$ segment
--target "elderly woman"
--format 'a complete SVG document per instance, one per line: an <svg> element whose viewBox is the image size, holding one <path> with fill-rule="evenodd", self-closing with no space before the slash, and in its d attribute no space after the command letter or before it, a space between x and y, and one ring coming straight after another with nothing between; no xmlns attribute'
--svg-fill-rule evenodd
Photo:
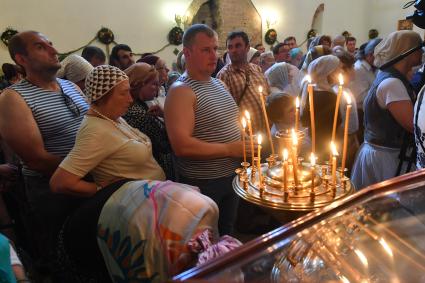
<svg viewBox="0 0 425 283"><path fill-rule="evenodd" d="M167 87L168 76L169 70L164 60L157 56L153 55L149 55L137 60L137 63L145 63L153 66L159 75L159 89L157 95L153 97L151 101L147 102L148 106L155 105L159 106L162 110L164 109L165 97L168 90Z"/></svg>
<svg viewBox="0 0 425 283"><path fill-rule="evenodd" d="M286 93L292 96L298 96L301 90L298 85L294 82L294 78L298 77L300 70L299 72L298 68L288 63L280 62L281 63L276 63L268 69L265 73L265 75L270 86L271 94L276 93Z"/></svg>
<svg viewBox="0 0 425 283"><path fill-rule="evenodd" d="M134 102L123 117L129 125L139 130L150 138L152 145L152 152L155 159L163 169L168 180L174 180L174 173L172 161L172 150L168 138L164 121L157 116L163 116L162 110L156 105L149 107L145 102L153 99L158 92L159 86L159 78L158 73L154 67L145 63L136 63L124 71L128 75L130 84L130 92Z"/></svg>
<svg viewBox="0 0 425 283"><path fill-rule="evenodd" d="M196 238L196 234L207 230L212 240L217 234L218 209L213 201L199 193L195 187L171 182L162 182L165 178L164 172L152 156L152 145L149 137L128 125L122 117L132 102L128 77L124 72L113 66L102 65L95 68L89 75L86 81L86 94L91 104L79 130L74 148L64 160L51 178L51 188L54 192L79 196L87 198L84 204L77 209L64 225L60 239L60 250L63 254L60 258L75 265L74 275L98 272L97 278L102 282L110 281L104 277L106 268L114 282L166 281L171 275L181 271L193 261L194 254L188 245L191 238ZM89 172L95 181L88 181L84 178Z"/></svg>
<svg viewBox="0 0 425 283"><path fill-rule="evenodd" d="M159 83L161 87L164 87L166 83L168 78L168 74L169 70L164 60L157 56L153 55L149 55L137 60L137 63L146 63L155 67L159 74ZM161 89L164 93L160 93L164 95L166 90L164 88L164 90Z"/></svg>
<svg viewBox="0 0 425 283"><path fill-rule="evenodd" d="M319 160L326 160L329 156L329 144L331 140L335 107L336 103L336 94L332 87L338 83L338 75L341 70L341 64L339 59L333 55L325 55L311 62L308 68L308 72L315 84L314 93L315 125L316 123L316 150ZM301 119L303 126L310 128L310 108L307 90L304 88L301 101L305 101L305 108L303 109ZM340 125L341 121L341 115L338 115L337 125Z"/></svg>
<svg viewBox="0 0 425 283"><path fill-rule="evenodd" d="M399 61L388 65L394 58L410 49L421 46L422 42L420 35L412 31L398 31L390 34L376 46L374 53L375 58L374 65L381 69L371 87L364 101L364 123L365 127L364 140L356 159L353 169L352 180L357 189L391 178L401 173L404 155L400 161L399 155L405 151L409 152L409 139L412 139L413 125L413 103L415 95L407 77L412 68L421 63L422 52L421 48Z"/></svg>

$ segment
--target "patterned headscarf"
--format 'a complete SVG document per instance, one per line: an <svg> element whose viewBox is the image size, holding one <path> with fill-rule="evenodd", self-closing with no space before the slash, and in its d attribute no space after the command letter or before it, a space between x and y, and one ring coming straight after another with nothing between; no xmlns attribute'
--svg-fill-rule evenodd
<svg viewBox="0 0 425 283"><path fill-rule="evenodd" d="M101 65L94 68L87 77L85 83L85 93L90 103L94 102L98 100L106 94L117 85L122 82L129 79L127 75L123 71L116 67L108 65Z"/></svg>

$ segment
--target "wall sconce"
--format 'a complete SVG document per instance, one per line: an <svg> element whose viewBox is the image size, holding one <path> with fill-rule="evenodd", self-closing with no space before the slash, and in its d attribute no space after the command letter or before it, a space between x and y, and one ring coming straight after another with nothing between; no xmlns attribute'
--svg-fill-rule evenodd
<svg viewBox="0 0 425 283"><path fill-rule="evenodd" d="M266 25L267 29L271 29L269 28L277 23L277 20L276 19L272 19L266 18Z"/></svg>
<svg viewBox="0 0 425 283"><path fill-rule="evenodd" d="M178 27L182 27L182 23L183 25L183 26L187 24L188 18L188 16L179 14L175 14L175 21Z"/></svg>
<svg viewBox="0 0 425 283"><path fill-rule="evenodd" d="M271 9L266 9L260 14L262 14L262 18L265 19L267 29L269 29L273 27L277 22L278 20L278 16L275 10Z"/></svg>

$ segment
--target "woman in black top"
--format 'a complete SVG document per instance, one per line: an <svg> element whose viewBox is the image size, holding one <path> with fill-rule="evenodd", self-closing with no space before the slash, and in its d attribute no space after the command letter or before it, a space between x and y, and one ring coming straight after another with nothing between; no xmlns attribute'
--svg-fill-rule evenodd
<svg viewBox="0 0 425 283"><path fill-rule="evenodd" d="M143 63L136 63L124 71L129 77L131 87L130 92L134 99L134 103L123 117L127 122L131 126L138 129L151 138L153 155L156 160L164 171L168 180L175 180L174 170L172 162L172 151L166 131L165 125L161 117L163 116L163 110L157 105L148 106L145 101L150 101L157 95L159 88L159 80L158 73L153 66Z"/></svg>

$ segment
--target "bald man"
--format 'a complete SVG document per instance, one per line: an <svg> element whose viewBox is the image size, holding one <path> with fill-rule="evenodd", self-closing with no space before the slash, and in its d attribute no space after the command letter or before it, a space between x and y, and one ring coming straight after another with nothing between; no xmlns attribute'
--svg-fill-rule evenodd
<svg viewBox="0 0 425 283"><path fill-rule="evenodd" d="M22 160L24 164L22 172L25 180L25 189L32 216L33 233L38 239L38 251L42 256L46 256L47 244L56 242L56 235L66 217L74 205L74 200L68 197L54 194L50 192L49 179L61 161L73 147L77 131L88 106L79 88L71 82L56 78L56 73L61 67L58 57L58 53L46 36L36 31L25 31L17 34L10 39L8 47L11 58L25 70L26 77L3 92L0 96L0 134L4 140Z"/></svg>

